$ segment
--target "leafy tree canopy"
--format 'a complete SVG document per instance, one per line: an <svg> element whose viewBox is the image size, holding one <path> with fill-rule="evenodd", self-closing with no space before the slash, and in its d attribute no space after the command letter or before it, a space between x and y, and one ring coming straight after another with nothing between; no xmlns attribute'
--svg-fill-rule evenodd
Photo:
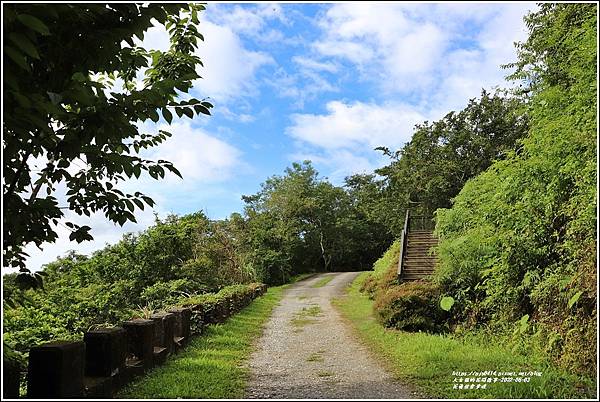
<svg viewBox="0 0 600 402"><path fill-rule="evenodd" d="M82 216L100 211L111 221L122 225L128 221L135 221L134 210L153 205L153 200L142 193L127 194L117 188L118 183L146 172L155 179L164 178L166 170L181 176L171 162L147 160L139 156L141 150L158 145L172 134L165 131L154 134L140 132L140 123L149 120L158 123L161 114L169 124L175 114L192 118L197 114L210 114L211 103L196 99L178 100L199 76L196 69L203 64L194 53L203 36L197 31L198 13L205 7L193 4L11 4L3 5L4 25L4 109L3 134L4 266L18 267L26 273L24 247L32 242L38 246L57 239L56 226L64 215L64 209L69 209ZM154 21L165 26L171 37L168 51L148 50L138 45ZM92 239L89 227L66 222L71 231L70 239L79 242ZM61 191L66 191L66 203L62 205ZM34 161L40 166L36 171Z"/></svg>
<svg viewBox="0 0 600 402"><path fill-rule="evenodd" d="M546 3L525 18L531 34L526 41L518 45L517 69L512 78L522 80L522 93L525 97L531 127L518 152L512 152L465 185L450 208L438 210L437 230L441 240L438 251L440 262L435 278L457 302L456 319L470 323L516 323L530 316L539 328L536 334L549 354L563 366L582 372L596 372L597 284L597 4Z"/></svg>
<svg viewBox="0 0 600 402"><path fill-rule="evenodd" d="M436 209L450 207L452 198L458 194L466 182L489 167L495 160L502 159L505 153L515 148L519 139L525 136L528 128L528 121L522 104L517 98L505 96L498 92L491 94L483 90L479 99L471 99L465 109L458 112L449 112L442 120L417 125L410 141L400 150L393 152L384 147L378 147L393 161L388 165L375 171L384 178L383 196L384 200L379 207L380 220L396 234L401 233L405 208L410 208L420 214L431 216Z"/></svg>

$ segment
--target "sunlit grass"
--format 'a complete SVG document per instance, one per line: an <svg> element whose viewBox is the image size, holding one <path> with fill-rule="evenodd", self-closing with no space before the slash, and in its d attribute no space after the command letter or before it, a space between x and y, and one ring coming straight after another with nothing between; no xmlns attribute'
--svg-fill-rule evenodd
<svg viewBox="0 0 600 402"><path fill-rule="evenodd" d="M411 333L385 329L372 318L372 301L358 291L359 285L368 273L363 273L354 281L346 297L337 300L336 304L344 317L351 322L361 340L378 356L383 360L397 377L405 382L413 385L420 391L431 397L440 398L587 398L593 396L582 392L585 388L590 392L596 389L592 379L580 377L548 365L542 357L517 354L498 344L480 339L459 340L449 335L437 335L422 333ZM543 373L541 377L533 377L529 383L490 383L487 389L461 390L453 389L453 371L471 372L489 370L516 372L536 370Z"/></svg>
<svg viewBox="0 0 600 402"><path fill-rule="evenodd" d="M317 317L321 315L321 310L320 306L316 305L312 305L311 307L305 307L301 310L295 313L293 317L290 322L296 329L295 332L299 332L306 325L312 324L318 321L310 317Z"/></svg>
<svg viewBox="0 0 600 402"><path fill-rule="evenodd" d="M162 366L155 369L137 381L130 384L117 395L118 398L195 398L199 399L230 398L242 398L249 372L245 364L253 349L254 341L261 335L263 326L280 299L286 286L269 288L266 294L254 301L247 307L221 325L210 325L202 336L194 338L180 354L171 358Z"/></svg>
<svg viewBox="0 0 600 402"><path fill-rule="evenodd" d="M333 275L329 275L327 276L326 276L321 279L313 285L312 284L312 288L319 288L324 286L328 284L334 277Z"/></svg>

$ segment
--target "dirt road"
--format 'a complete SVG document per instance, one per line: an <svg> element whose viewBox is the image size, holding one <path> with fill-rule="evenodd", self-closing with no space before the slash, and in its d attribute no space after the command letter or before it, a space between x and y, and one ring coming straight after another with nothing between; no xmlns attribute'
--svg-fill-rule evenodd
<svg viewBox="0 0 600 402"><path fill-rule="evenodd" d="M316 398L361 399L382 398L401 399L414 397L408 388L397 382L369 353L354 337L351 330L331 304L331 299L343 295L344 289L360 273L354 272L320 274L295 284L287 289L281 302L275 309L250 360L251 378L245 395L249 398ZM332 281L324 284L326 277Z"/></svg>

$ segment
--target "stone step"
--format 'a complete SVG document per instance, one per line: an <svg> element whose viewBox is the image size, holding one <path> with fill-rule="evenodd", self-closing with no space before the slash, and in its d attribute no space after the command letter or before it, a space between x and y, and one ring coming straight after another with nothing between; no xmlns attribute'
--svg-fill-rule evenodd
<svg viewBox="0 0 600 402"><path fill-rule="evenodd" d="M409 259L419 260L436 261L437 257L434 255L428 255L424 253L407 253L404 258L404 262L405 261Z"/></svg>
<svg viewBox="0 0 600 402"><path fill-rule="evenodd" d="M415 279L419 279L427 277L431 275L432 274L404 274L406 275L402 275L400 279L409 279L407 280Z"/></svg>
<svg viewBox="0 0 600 402"><path fill-rule="evenodd" d="M403 266L435 266L437 261L437 260L414 259L411 259L407 260L405 259L403 262Z"/></svg>
<svg viewBox="0 0 600 402"><path fill-rule="evenodd" d="M432 272L435 270L432 268L423 268L407 267L403 267L402 270L402 272Z"/></svg>
<svg viewBox="0 0 600 402"><path fill-rule="evenodd" d="M404 270L403 268L402 273L402 275L428 275L433 273L435 271L433 270Z"/></svg>
<svg viewBox="0 0 600 402"><path fill-rule="evenodd" d="M402 268L402 270L434 270L436 265L432 264L413 264L407 265L405 264Z"/></svg>
<svg viewBox="0 0 600 402"><path fill-rule="evenodd" d="M417 258L413 257L411 258L407 257L403 262L404 265L410 264L412 263L417 264L434 265L437 261L437 259L433 258Z"/></svg>
<svg viewBox="0 0 600 402"><path fill-rule="evenodd" d="M411 252L405 254L404 258L415 258L420 259L418 258L429 259L437 259L436 255L435 254L431 255L426 252Z"/></svg>
<svg viewBox="0 0 600 402"><path fill-rule="evenodd" d="M434 272L434 269L407 269L403 268L402 271L403 275L405 273L416 273L420 274L425 273L429 274Z"/></svg>

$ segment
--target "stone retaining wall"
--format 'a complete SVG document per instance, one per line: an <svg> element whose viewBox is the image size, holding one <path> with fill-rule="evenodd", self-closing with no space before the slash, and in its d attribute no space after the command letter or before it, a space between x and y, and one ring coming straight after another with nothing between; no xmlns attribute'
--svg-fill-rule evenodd
<svg viewBox="0 0 600 402"><path fill-rule="evenodd" d="M85 333L82 341L57 341L43 344L30 349L27 373L27 398L111 398L115 392L136 377L165 362L168 357L176 353L188 343L191 336L201 334L205 325L220 323L246 306L253 300L266 292L267 286L263 284L250 284L245 291L226 295L207 305L201 303L185 307L172 309L167 312L153 315L148 319L135 319L123 322L121 327L98 329ZM3 398L19 398L19 368L8 361L4 361Z"/></svg>

